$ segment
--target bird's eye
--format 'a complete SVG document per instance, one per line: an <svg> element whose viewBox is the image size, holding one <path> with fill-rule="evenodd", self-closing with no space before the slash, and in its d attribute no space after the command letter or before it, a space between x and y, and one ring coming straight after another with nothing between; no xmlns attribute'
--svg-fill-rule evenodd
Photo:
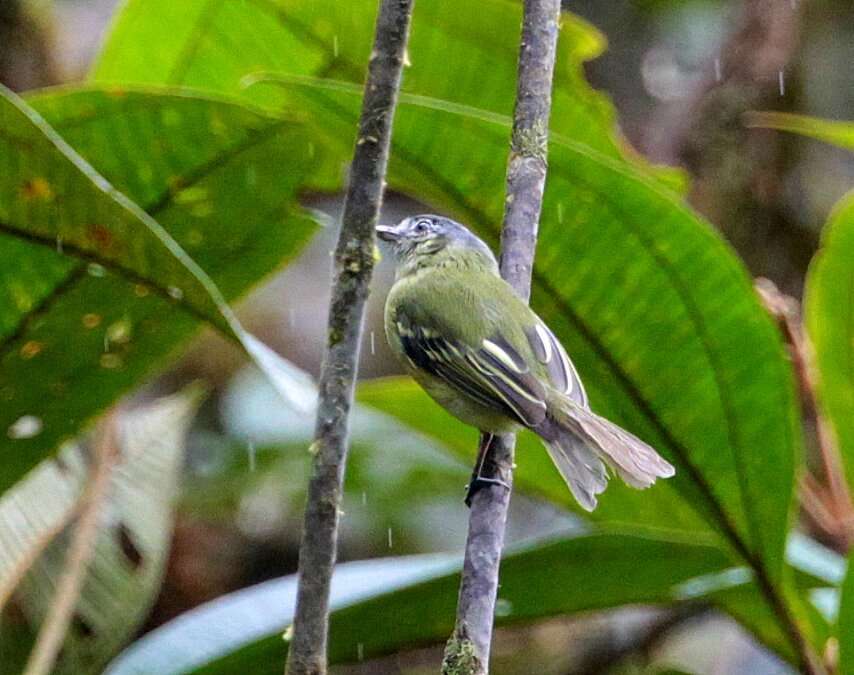
<svg viewBox="0 0 854 675"><path fill-rule="evenodd" d="M426 219L419 219L414 225L414 232L417 234L426 234L430 229L430 221Z"/></svg>

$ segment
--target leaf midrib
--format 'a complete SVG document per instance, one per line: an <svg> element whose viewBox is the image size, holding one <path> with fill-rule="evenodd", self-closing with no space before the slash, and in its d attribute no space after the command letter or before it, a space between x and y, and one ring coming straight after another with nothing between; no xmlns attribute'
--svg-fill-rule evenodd
<svg viewBox="0 0 854 675"><path fill-rule="evenodd" d="M65 256L79 261L36 306L21 316L17 326L7 337L0 341L0 356L25 333L34 319L44 314L63 294L72 290L86 275L84 267L90 263L97 263L133 283L142 283L151 288L157 294L178 307L197 320L212 325L226 335L230 335L230 331L224 327L218 317L209 316L184 300L175 300L168 288L150 278L139 275L133 269L67 242L63 242L63 251L74 255ZM182 190L195 185L244 152L248 152L269 139L290 123L284 118L270 118L270 123L247 136L242 142L235 144L210 160L183 174L179 178ZM30 243L56 250L56 238L28 233L23 229L0 221L0 232ZM154 217L174 204L174 197L181 192L167 188L145 208L145 212ZM100 118L87 116L87 120L94 122Z"/></svg>
<svg viewBox="0 0 854 675"><path fill-rule="evenodd" d="M760 552L754 551L743 538L698 468L690 462L687 448L673 436L629 377L613 359L607 349L594 335L592 331L571 309L561 296L557 295L535 268L533 274L533 283L540 285L566 313L577 329L589 342L592 349L598 354L622 384L630 398L653 426L662 436L688 471L706 501L712 515L718 522L720 529L738 554L755 572L758 584L770 608L778 618L797 653L802 654L806 644L785 600L780 596ZM457 204L461 211L469 213L472 217L472 221L495 235L495 228L454 186L450 185L417 158L408 157L405 151L395 145L394 152L399 156L406 156L412 166L435 184ZM320 96L338 117L349 120L350 115L330 100ZM589 149L584 155L595 162L598 153ZM709 346L701 336L701 343L707 352ZM718 385L719 396L724 397L724 390ZM732 407L727 406L723 409L725 417ZM602 162L603 167L610 168L610 162ZM655 188L660 195L663 190Z"/></svg>

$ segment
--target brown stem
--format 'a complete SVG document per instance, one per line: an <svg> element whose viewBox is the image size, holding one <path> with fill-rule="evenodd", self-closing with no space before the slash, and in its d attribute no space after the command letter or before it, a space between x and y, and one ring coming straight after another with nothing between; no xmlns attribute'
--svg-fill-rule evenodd
<svg viewBox="0 0 854 675"><path fill-rule="evenodd" d="M377 20L374 45L371 54L350 178L335 256L335 274L329 311L327 344L319 382L319 397L314 441L311 448L314 457L308 491L299 563L299 582L293 632L286 668L287 675L322 675L327 669L326 651L327 643L330 583L336 556L337 531L349 433L349 414L352 403L364 318L364 311L374 264L375 228L382 200L394 114L400 85L414 0L382 0Z"/></svg>
<svg viewBox="0 0 854 675"><path fill-rule="evenodd" d="M507 177L506 202L502 233L501 274L524 300L528 300L547 165L547 146L552 84L560 16L560 0L525 0L519 58L516 102ZM499 566L511 489L501 485L491 485L478 491L472 499L469 525L457 612L456 626L446 648L442 672L455 675L487 673L498 584ZM511 486L515 435L495 436L483 476L501 479L507 486Z"/></svg>
<svg viewBox="0 0 854 675"><path fill-rule="evenodd" d="M51 606L41 628L25 669L25 675L46 675L51 672L68 629L97 541L100 510L109 495L112 472L118 458L117 423L114 414L109 414L101 425L95 449L91 478L80 501L80 514Z"/></svg>
<svg viewBox="0 0 854 675"><path fill-rule="evenodd" d="M834 549L845 555L854 536L854 506L844 474L843 464L836 445L818 406L811 345L803 330L798 301L781 293L769 279L759 278L756 282L756 288L767 310L776 320L790 352L793 367L800 390L804 416L815 424L818 453L825 484L820 484L814 477L807 475L801 485L800 497L803 508L815 525L830 539Z"/></svg>
<svg viewBox="0 0 854 675"><path fill-rule="evenodd" d="M585 650L567 675L601 675L612 672L615 668L629 658L637 655L648 656L674 631L688 623L704 619L713 611L709 605L687 603L663 609L660 613L642 625L631 630L625 636L623 629L619 638L609 631L599 637Z"/></svg>

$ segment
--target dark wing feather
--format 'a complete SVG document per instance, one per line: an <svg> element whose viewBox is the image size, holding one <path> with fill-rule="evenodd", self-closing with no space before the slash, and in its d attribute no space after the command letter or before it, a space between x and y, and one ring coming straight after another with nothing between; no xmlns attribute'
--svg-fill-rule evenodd
<svg viewBox="0 0 854 675"><path fill-rule="evenodd" d="M404 352L413 366L441 379L478 404L502 413L526 426L532 427L542 422L546 415L546 393L542 384L530 371L520 355L500 335L484 341L478 349L444 336L437 331L416 323L403 312L397 315L397 327Z"/></svg>

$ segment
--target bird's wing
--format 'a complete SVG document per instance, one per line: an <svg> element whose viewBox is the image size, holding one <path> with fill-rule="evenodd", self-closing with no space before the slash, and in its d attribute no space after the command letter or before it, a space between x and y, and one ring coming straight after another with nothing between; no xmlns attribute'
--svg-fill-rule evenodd
<svg viewBox="0 0 854 675"><path fill-rule="evenodd" d="M582 382L573 364L563 347L548 327L532 312L535 321L524 331L536 359L543 365L552 386L561 393L569 397L576 403L585 408L589 408L588 398Z"/></svg>
<svg viewBox="0 0 854 675"><path fill-rule="evenodd" d="M528 427L536 426L545 419L547 407L545 387L531 371L518 351L500 334L481 341L480 345L470 345L416 319L402 308L396 313L396 326L404 353L412 365L443 380L449 385L479 404L506 414Z"/></svg>

